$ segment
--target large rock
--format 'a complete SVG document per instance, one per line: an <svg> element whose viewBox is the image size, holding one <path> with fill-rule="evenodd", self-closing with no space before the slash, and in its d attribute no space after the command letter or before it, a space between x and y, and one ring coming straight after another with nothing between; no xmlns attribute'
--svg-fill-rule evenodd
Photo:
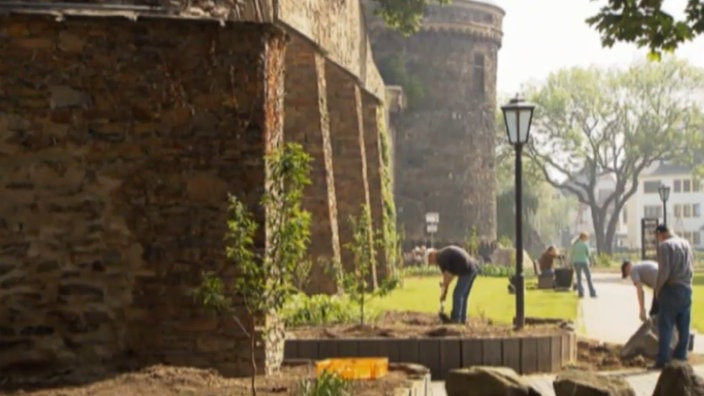
<svg viewBox="0 0 704 396"><path fill-rule="evenodd" d="M556 396L636 396L635 392L627 382L621 378L605 376L587 371L568 371L559 374L553 382L553 386Z"/></svg>
<svg viewBox="0 0 704 396"><path fill-rule="evenodd" d="M658 349L658 341L657 318L653 318L655 319L644 322L636 332L629 339L621 350L621 359L630 359L641 356L651 359L655 359L657 357ZM671 342L671 350L673 350L677 343L678 337L676 331L673 334Z"/></svg>
<svg viewBox="0 0 704 396"><path fill-rule="evenodd" d="M522 396L540 396L541 394L530 385L512 369L501 367L479 366L475 366L470 368L455 369L450 372L445 382L445 388L448 396L492 396L499 395Z"/></svg>
<svg viewBox="0 0 704 396"><path fill-rule="evenodd" d="M687 362L673 361L665 366L659 377L653 396L704 396L704 379L693 372L692 368Z"/></svg>

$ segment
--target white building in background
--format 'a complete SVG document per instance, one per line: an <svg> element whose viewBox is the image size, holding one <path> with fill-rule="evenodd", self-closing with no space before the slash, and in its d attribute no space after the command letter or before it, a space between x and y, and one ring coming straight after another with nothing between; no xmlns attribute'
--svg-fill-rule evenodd
<svg viewBox="0 0 704 396"><path fill-rule="evenodd" d="M704 218L702 214L702 204L704 204L704 193L701 181L692 176L692 169L667 163L658 163L642 174L639 180L638 191L628 200L626 214L627 220L628 247L635 249L641 247L641 218L646 217L663 219L663 206L657 189L663 184L670 187L670 194L667 204L667 226L677 234L689 240L694 248L704 248L704 239L702 235L704 228Z"/></svg>

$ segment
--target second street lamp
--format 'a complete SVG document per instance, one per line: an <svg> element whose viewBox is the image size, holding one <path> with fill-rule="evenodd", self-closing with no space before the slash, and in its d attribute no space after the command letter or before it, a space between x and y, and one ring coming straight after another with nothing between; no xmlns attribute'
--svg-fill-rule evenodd
<svg viewBox="0 0 704 396"><path fill-rule="evenodd" d="M523 100L518 95L507 104L501 107L503 115L509 142L514 146L515 156L515 210L516 214L515 225L516 272L514 282L516 293L516 310L514 324L517 329L523 328L525 321L525 311L523 265L522 214L522 148L528 141L533 113L535 106Z"/></svg>
<svg viewBox="0 0 704 396"><path fill-rule="evenodd" d="M669 197L670 193L670 187L667 186L663 184L660 184L662 185L658 188L658 192L661 200L663 204L663 225L667 226L667 201Z"/></svg>

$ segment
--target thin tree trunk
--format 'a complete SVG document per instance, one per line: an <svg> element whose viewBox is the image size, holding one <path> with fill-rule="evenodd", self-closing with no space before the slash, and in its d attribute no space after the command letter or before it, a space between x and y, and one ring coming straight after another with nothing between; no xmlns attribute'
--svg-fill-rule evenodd
<svg viewBox="0 0 704 396"><path fill-rule="evenodd" d="M250 340L250 361L252 370L251 383L251 392L252 396L257 396L256 383L257 370L256 359L256 344L255 321L254 316L251 317Z"/></svg>

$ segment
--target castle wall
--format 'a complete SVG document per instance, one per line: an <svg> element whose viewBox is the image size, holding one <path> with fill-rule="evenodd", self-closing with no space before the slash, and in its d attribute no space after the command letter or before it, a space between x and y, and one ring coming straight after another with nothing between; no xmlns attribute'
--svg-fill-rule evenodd
<svg viewBox="0 0 704 396"><path fill-rule="evenodd" d="M281 138L283 93L283 35L267 26L241 25L221 27L217 24L151 20L146 24L122 19L69 19L58 23L51 16L0 16L0 130L2 137L0 224L0 367L4 370L21 367L91 365L130 355L140 361L215 367L228 374L243 374L249 370L245 336L235 324L206 314L187 293L197 284L201 270L217 270L225 265L223 239L226 221L226 193L231 192L255 209L266 183L263 156ZM256 209L256 220L261 223L266 214ZM263 229L256 242L263 248ZM259 353L259 364L265 366L264 353Z"/></svg>
<svg viewBox="0 0 704 396"><path fill-rule="evenodd" d="M422 241L427 239L424 216L426 212L440 212L440 224L436 239L445 243L464 241L472 227L476 227L479 237L493 240L496 236L494 153L495 149L494 117L496 109L496 85L497 53L500 46L503 11L495 7L478 2L463 0L454 2L449 6L430 6L421 31L406 38L375 24L372 33L372 44L377 63L388 63L389 59L400 58L408 73L422 88L422 96L409 99L409 109L395 117L395 188L399 222L409 240Z"/></svg>

